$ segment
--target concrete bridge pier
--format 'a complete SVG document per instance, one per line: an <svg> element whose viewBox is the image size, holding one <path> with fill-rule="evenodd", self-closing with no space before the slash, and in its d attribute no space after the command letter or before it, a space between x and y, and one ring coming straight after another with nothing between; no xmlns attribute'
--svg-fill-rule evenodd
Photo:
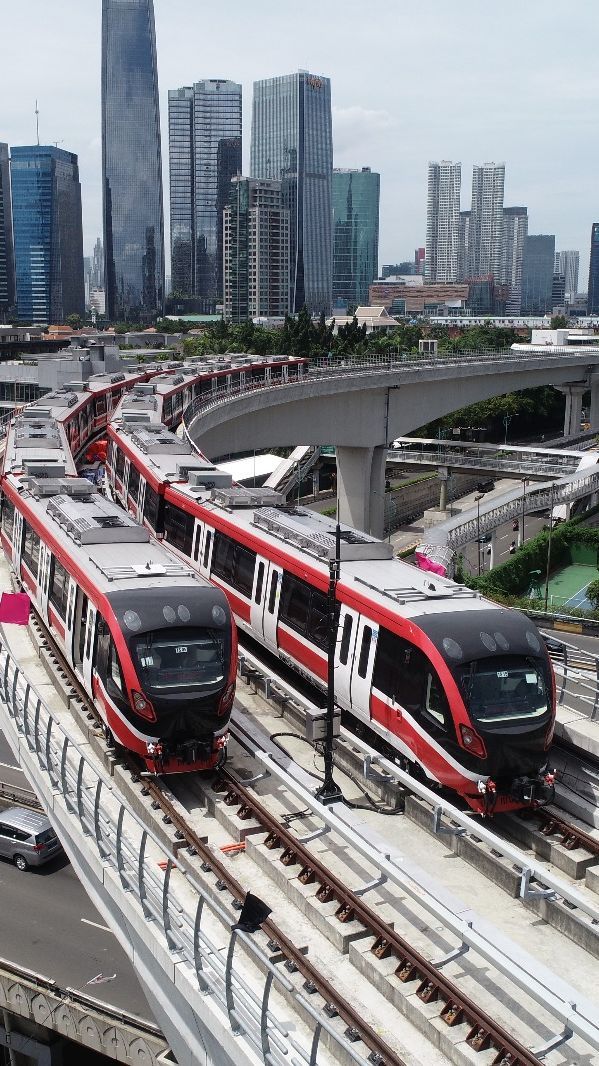
<svg viewBox="0 0 599 1066"><path fill-rule="evenodd" d="M599 432L599 374L591 374L590 382L591 384L591 399L589 420L591 429Z"/></svg>
<svg viewBox="0 0 599 1066"><path fill-rule="evenodd" d="M447 503L448 483L450 475L450 470L446 467L438 467L438 474L440 485L439 510L443 512L447 510Z"/></svg>
<svg viewBox="0 0 599 1066"><path fill-rule="evenodd" d="M580 434L582 410L582 401L584 393L588 390L588 385L584 383L569 383L558 387L558 391L564 393L566 398L564 421L564 436L571 436ZM599 394L597 398L599 401Z"/></svg>
<svg viewBox="0 0 599 1066"><path fill-rule="evenodd" d="M385 470L386 446L366 447L338 446L336 450L337 456L337 479L340 522L347 524L374 536L382 538L384 531Z"/></svg>

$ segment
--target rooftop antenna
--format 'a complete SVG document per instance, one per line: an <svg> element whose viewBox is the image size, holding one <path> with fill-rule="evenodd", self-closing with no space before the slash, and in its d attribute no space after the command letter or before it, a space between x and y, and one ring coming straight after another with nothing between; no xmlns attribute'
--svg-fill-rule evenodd
<svg viewBox="0 0 599 1066"><path fill-rule="evenodd" d="M39 112L38 101L36 98L35 105L36 127L37 144L38 148L40 146L39 127Z"/></svg>

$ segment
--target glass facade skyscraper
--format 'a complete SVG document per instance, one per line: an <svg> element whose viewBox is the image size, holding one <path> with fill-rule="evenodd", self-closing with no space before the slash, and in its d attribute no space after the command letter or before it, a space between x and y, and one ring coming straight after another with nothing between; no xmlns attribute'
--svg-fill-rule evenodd
<svg viewBox="0 0 599 1066"><path fill-rule="evenodd" d="M529 235L525 238L522 271L522 285L521 308L522 314L535 315L541 315L552 310L552 292L555 252L555 235Z"/></svg>
<svg viewBox="0 0 599 1066"><path fill-rule="evenodd" d="M15 289L14 253L12 217L10 171L8 145L0 142L0 322L5 320L14 307L16 302Z"/></svg>
<svg viewBox="0 0 599 1066"><path fill-rule="evenodd" d="M253 177L282 181L282 203L290 213L290 309L297 312L305 305L311 313L330 313L332 292L332 166L333 159L330 79L301 71L294 74L254 82L250 170Z"/></svg>
<svg viewBox="0 0 599 1066"><path fill-rule="evenodd" d="M201 310L210 311L222 296L223 247L223 211L229 199L232 178L241 172L242 154L242 88L240 84L220 79L198 81L194 86L169 91L169 143L172 294L177 297L195 297Z"/></svg>
<svg viewBox="0 0 599 1066"><path fill-rule="evenodd" d="M599 222L592 223L590 259L589 270L588 293L588 300L587 313L590 315L595 315L599 313Z"/></svg>
<svg viewBox="0 0 599 1066"><path fill-rule="evenodd" d="M81 199L77 155L52 146L32 146L11 148L11 174L18 319L36 324L64 323L69 314L83 315L85 308Z"/></svg>
<svg viewBox="0 0 599 1066"><path fill-rule="evenodd" d="M333 169L332 194L334 238L333 251L333 279L332 286L333 306L355 306L368 304L368 290L378 273L380 175L371 171L368 166L359 170Z"/></svg>
<svg viewBox="0 0 599 1066"><path fill-rule="evenodd" d="M164 251L161 146L153 0L102 0L102 131L105 265L107 314L111 320L148 322L162 312L164 297Z"/></svg>

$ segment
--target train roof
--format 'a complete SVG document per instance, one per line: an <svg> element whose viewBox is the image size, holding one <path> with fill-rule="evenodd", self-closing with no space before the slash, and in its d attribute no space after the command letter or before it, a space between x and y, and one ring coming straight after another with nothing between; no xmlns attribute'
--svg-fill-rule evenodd
<svg viewBox="0 0 599 1066"><path fill-rule="evenodd" d="M164 426L160 429L145 427L160 445L154 452L144 444L136 427L113 425L113 432L119 435L134 458L159 481L170 485L170 491L180 497L182 506L188 501L201 505L226 520L233 520L236 527L252 537L258 537L272 548L274 553L284 551L299 567L308 565L327 578L329 561L335 555L335 522L309 508L284 505L282 496L268 489L250 489L230 485L230 476L219 470L228 481L213 485L206 469L207 459L200 454L183 451L184 442ZM482 598L479 593L445 578L430 574L393 556L392 545L343 524L341 528L341 582L348 590L367 597L390 611L400 606L402 616L409 618L466 610L479 606L481 610L498 610L502 608Z"/></svg>
<svg viewBox="0 0 599 1066"><path fill-rule="evenodd" d="M65 474L76 475L76 468L63 423L55 417L55 409L38 403L25 408L11 423L7 435L3 463L5 473L23 470L26 463L30 465L53 466L57 477Z"/></svg>
<svg viewBox="0 0 599 1066"><path fill-rule="evenodd" d="M20 476L12 474L5 480L19 496L19 508L27 517L28 511L54 542L51 546L54 554L70 559L101 593L108 594L132 590L150 585L152 589L182 589L197 590L210 584L149 537L147 530L135 522L118 506L104 497L84 478L55 477L53 468L44 470L39 466L33 471L26 471Z"/></svg>

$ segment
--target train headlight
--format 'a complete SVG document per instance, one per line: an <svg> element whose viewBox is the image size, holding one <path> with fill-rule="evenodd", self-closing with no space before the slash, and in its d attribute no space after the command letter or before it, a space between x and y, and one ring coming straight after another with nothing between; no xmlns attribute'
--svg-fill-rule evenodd
<svg viewBox="0 0 599 1066"><path fill-rule="evenodd" d="M233 683L228 685L221 699L218 710L218 716L222 715L228 712L232 706L235 690L235 684Z"/></svg>
<svg viewBox="0 0 599 1066"><path fill-rule="evenodd" d="M132 698L133 708L135 712L147 720L154 722L157 720L155 711L150 701L139 691L133 690L131 694Z"/></svg>
<svg viewBox="0 0 599 1066"><path fill-rule="evenodd" d="M474 729L461 723L460 730L462 743L465 749L478 757L482 758L486 758L486 750L483 742L481 738Z"/></svg>

